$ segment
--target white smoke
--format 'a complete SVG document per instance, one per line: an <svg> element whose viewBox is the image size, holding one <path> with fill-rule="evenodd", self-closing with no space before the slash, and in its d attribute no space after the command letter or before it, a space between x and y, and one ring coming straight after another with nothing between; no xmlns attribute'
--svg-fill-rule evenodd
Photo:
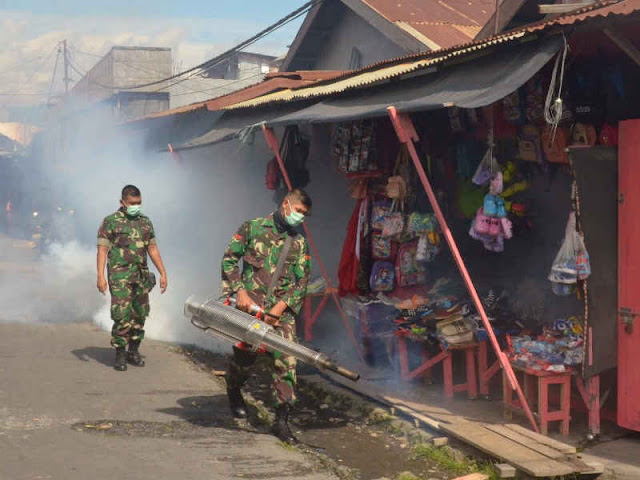
<svg viewBox="0 0 640 480"><path fill-rule="evenodd" d="M0 269L0 298L4 308L0 318L13 321L50 322L92 322L106 330L110 330L109 297L100 295L96 287L96 232L103 218L117 209L122 187L127 184L137 185L142 192L143 211L153 221L160 251L168 273L169 289L163 296L157 286L150 295L151 313L145 327L147 338L228 351L229 347L192 326L183 315L184 300L193 294L206 298L218 296L220 282L220 261L225 248L233 234L244 220L270 213L275 207L274 194L264 187L265 166L271 155L260 133L249 145L233 141L214 146L181 152L182 162L167 152L151 152L141 147L144 134L124 135L121 127L115 127L109 114L85 116L76 126L66 128L66 148L54 159L44 156L42 160L45 172L44 182L57 196L55 202L76 211L76 242L55 246L37 263L35 276L22 275L20 279L5 277ZM328 140L323 137L313 144L320 148L309 159L312 181L307 189L314 200L313 216L308 221L326 265L334 281L347 220L351 213L344 181L328 163ZM105 345L110 341L105 334Z"/></svg>

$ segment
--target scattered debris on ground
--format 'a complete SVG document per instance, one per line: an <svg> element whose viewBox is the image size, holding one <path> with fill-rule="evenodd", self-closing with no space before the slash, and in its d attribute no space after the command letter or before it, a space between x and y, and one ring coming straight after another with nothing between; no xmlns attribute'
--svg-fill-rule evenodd
<svg viewBox="0 0 640 480"><path fill-rule="evenodd" d="M384 478L392 480L451 480L470 473L481 472L491 480L499 478L489 463L478 462L440 439L438 447L433 444L433 435L415 426L412 422L396 417L383 408L360 397L318 382L301 379L299 387L299 400L292 414L292 428L302 443L298 448L315 457L319 462L345 480L375 480ZM265 371L260 371L249 380L244 391L255 421L262 428L267 428L273 420L273 410L268 407L270 402L269 378ZM193 348L176 349L197 366L217 377L225 370L227 361L225 356Z"/></svg>

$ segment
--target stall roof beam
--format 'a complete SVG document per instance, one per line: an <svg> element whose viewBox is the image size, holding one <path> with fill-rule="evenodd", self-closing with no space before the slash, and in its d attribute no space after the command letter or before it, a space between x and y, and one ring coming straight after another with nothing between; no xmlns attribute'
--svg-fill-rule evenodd
<svg viewBox="0 0 640 480"><path fill-rule="evenodd" d="M616 32L610 29L604 29L603 31L608 38L615 44L632 60L640 67L640 50L629 40L623 36Z"/></svg>

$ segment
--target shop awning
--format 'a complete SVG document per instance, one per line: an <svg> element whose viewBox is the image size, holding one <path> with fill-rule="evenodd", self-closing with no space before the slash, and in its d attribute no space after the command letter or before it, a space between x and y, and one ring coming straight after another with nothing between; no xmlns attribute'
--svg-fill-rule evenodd
<svg viewBox="0 0 640 480"><path fill-rule="evenodd" d="M301 105L298 103L272 107L274 106L233 111L224 112L222 116L212 128L201 135L187 141L178 145L173 145L174 150L184 150L204 147L230 140L238 136L244 130L248 127L254 127L279 117L285 116L294 112L300 109Z"/></svg>
<svg viewBox="0 0 640 480"><path fill-rule="evenodd" d="M393 105L400 111L409 112L431 110L451 106L466 108L475 108L489 105L505 97L519 88L539 71L562 48L563 40L559 35L539 41L532 41L484 56L459 65L446 67L441 71L425 76L352 93L336 98L330 98L291 114L279 117L267 122L268 126L309 123L327 123L386 116L388 106Z"/></svg>

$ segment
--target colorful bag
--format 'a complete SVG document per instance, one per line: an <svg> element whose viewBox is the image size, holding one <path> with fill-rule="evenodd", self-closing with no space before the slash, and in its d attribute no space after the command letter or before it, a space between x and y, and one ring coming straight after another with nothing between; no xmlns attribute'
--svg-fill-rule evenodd
<svg viewBox="0 0 640 480"><path fill-rule="evenodd" d="M473 183L479 186L486 185L491 179L495 173L499 171L499 166L496 159L491 155L492 153L491 149L488 149L485 154L477 168L472 178Z"/></svg>
<svg viewBox="0 0 640 480"><path fill-rule="evenodd" d="M532 125L525 125L521 130L519 137L519 155L522 160L537 163L542 163L542 155L540 135L538 128Z"/></svg>
<svg viewBox="0 0 640 480"><path fill-rule="evenodd" d="M500 219L498 218L492 218L490 219L489 228L489 235L493 237L497 237L501 235L502 235L502 224Z"/></svg>
<svg viewBox="0 0 640 480"><path fill-rule="evenodd" d="M426 283L426 273L422 264L417 259L417 251L418 241L405 242L400 247L396 259L395 274L396 272L396 282L399 287L411 286Z"/></svg>
<svg viewBox="0 0 640 480"><path fill-rule="evenodd" d="M504 217L500 219L502 228L502 235L503 235L505 239L511 239L513 236L513 230L512 223L508 218Z"/></svg>
<svg viewBox="0 0 640 480"><path fill-rule="evenodd" d="M392 262L378 261L373 264L372 271L370 278L370 289L374 292L388 292L394 290L395 286L395 268Z"/></svg>
<svg viewBox="0 0 640 480"><path fill-rule="evenodd" d="M473 229L477 234L481 235L485 235L489 234L489 232L491 221L490 217L486 216L483 208L478 208Z"/></svg>
<svg viewBox="0 0 640 480"><path fill-rule="evenodd" d="M572 145L577 146L593 146L596 144L597 136L595 128L592 125L580 123L576 123L573 127L571 135Z"/></svg>
<svg viewBox="0 0 640 480"><path fill-rule="evenodd" d="M414 212L410 214L408 221L407 230L412 233L419 234L426 232L435 232L437 229L437 221L434 214L429 213L423 214L418 212Z"/></svg>
<svg viewBox="0 0 640 480"><path fill-rule="evenodd" d="M373 204L371 212L371 225L372 229L378 230L382 230L384 225L384 220L387 215L391 212L391 203L387 201L378 201Z"/></svg>
<svg viewBox="0 0 640 480"><path fill-rule="evenodd" d="M392 237L398 235L403 232L404 226L404 215L400 212L393 212L395 213L390 213L385 216L382 222L383 224L382 233L381 233L383 237Z"/></svg>
<svg viewBox="0 0 640 480"><path fill-rule="evenodd" d="M382 260L390 259L392 255L392 243L390 238L385 237L384 238L380 232L374 232L372 235L372 255L375 259Z"/></svg>
<svg viewBox="0 0 640 480"><path fill-rule="evenodd" d="M496 172L490 182L490 194L495 195L500 195L503 190L503 175L501 171Z"/></svg>
<svg viewBox="0 0 640 480"><path fill-rule="evenodd" d="M483 208L483 212L487 217L493 217L497 216L498 212L498 206L499 202L498 200L499 196L488 194L484 196Z"/></svg>
<svg viewBox="0 0 640 480"><path fill-rule="evenodd" d="M542 143L545 156L548 162L552 163L569 164L567 149L568 143L568 131L562 127L556 128L554 137L553 127L551 125L547 125L543 130L542 137Z"/></svg>

